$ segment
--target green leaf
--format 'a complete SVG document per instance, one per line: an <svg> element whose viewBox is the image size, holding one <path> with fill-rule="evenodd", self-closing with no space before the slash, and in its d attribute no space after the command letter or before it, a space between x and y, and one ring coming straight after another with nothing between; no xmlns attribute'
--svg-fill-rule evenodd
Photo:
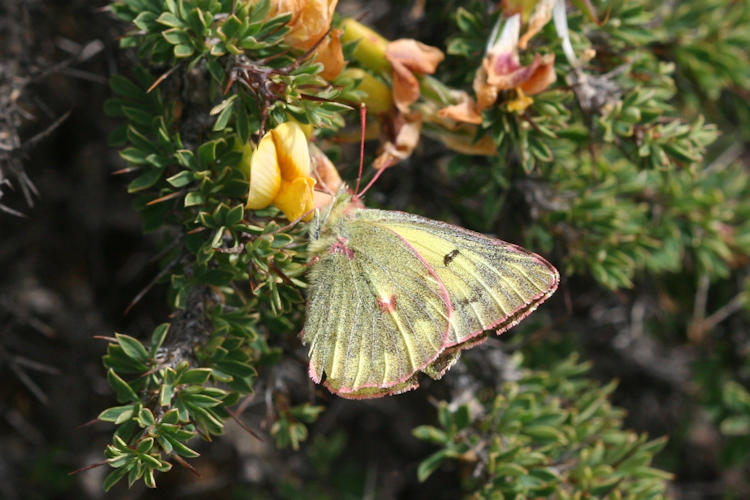
<svg viewBox="0 0 750 500"><path fill-rule="evenodd" d="M226 215L224 221L224 225L231 227L242 222L244 215L244 205L236 205L229 210Z"/></svg>
<svg viewBox="0 0 750 500"><path fill-rule="evenodd" d="M467 428L471 422L469 409L467 405L460 405L457 409L454 415L454 420L457 430L461 430Z"/></svg>
<svg viewBox="0 0 750 500"><path fill-rule="evenodd" d="M126 406L111 407L101 412L97 418L102 421L117 423L121 423L126 420L128 420L133 416L134 405L124 405Z"/></svg>
<svg viewBox="0 0 750 500"><path fill-rule="evenodd" d="M120 157L126 161L132 164L137 165L143 165L147 163L147 158L150 153L137 148L131 147L119 152Z"/></svg>
<svg viewBox="0 0 750 500"><path fill-rule="evenodd" d="M131 386L116 374L114 370L109 369L107 375L108 383L112 386L116 393L117 400L121 402L135 401L139 400L138 396Z"/></svg>
<svg viewBox="0 0 750 500"><path fill-rule="evenodd" d="M198 158L202 166L209 168L215 164L218 156L217 150L218 146L224 142L223 140L213 140L204 143L200 145L197 151Z"/></svg>
<svg viewBox="0 0 750 500"><path fill-rule="evenodd" d="M254 376L256 373L255 369L250 365L243 362L232 360L220 360L215 363L215 366L222 371L238 377L243 377Z"/></svg>
<svg viewBox="0 0 750 500"><path fill-rule="evenodd" d="M523 428L522 432L527 435L540 440L547 441L553 441L563 443L567 441L563 433L555 427L542 425L538 425L536 426L527 426Z"/></svg>
<svg viewBox="0 0 750 500"><path fill-rule="evenodd" d="M191 41L190 37L186 31L179 29L175 28L162 32L162 35L167 41L173 45L177 45L181 44L186 45L190 45Z"/></svg>
<svg viewBox="0 0 750 500"><path fill-rule="evenodd" d="M138 27L145 32L154 31L158 29L156 24L157 16L153 12L145 11L141 11L138 15L132 22Z"/></svg>
<svg viewBox="0 0 750 500"><path fill-rule="evenodd" d="M232 15L227 18L221 26L218 31L224 35L225 39L233 38L237 34L243 24L241 22L236 16Z"/></svg>
<svg viewBox="0 0 750 500"><path fill-rule="evenodd" d="M111 472L107 476L103 482L103 488L105 492L109 491L112 487L120 481L128 472L128 468L124 467L115 469Z"/></svg>
<svg viewBox="0 0 750 500"><path fill-rule="evenodd" d="M157 168L152 167L144 170L144 172L129 183L128 188L128 192L132 194L149 188L156 184L162 176L162 170Z"/></svg>
<svg viewBox="0 0 750 500"><path fill-rule="evenodd" d="M519 465L511 463L503 463L496 466L492 472L496 476L514 476L512 477L522 476L528 474L528 471L523 467Z"/></svg>
<svg viewBox="0 0 750 500"><path fill-rule="evenodd" d="M155 425L155 419L151 411L147 408L142 408L139 412L138 419L142 425L147 426L151 426Z"/></svg>
<svg viewBox="0 0 750 500"><path fill-rule="evenodd" d="M149 469L144 472L143 478L145 486L149 488L156 488L156 484L155 480L154 471L153 469Z"/></svg>
<svg viewBox="0 0 750 500"><path fill-rule="evenodd" d="M188 150L178 150L175 155L179 164L184 167L188 168L192 170L198 170L199 166L197 161L192 151Z"/></svg>
<svg viewBox="0 0 750 500"><path fill-rule="evenodd" d="M191 369L184 372L179 376L175 383L178 384L194 384L201 385L206 383L212 374L212 370L209 368L194 368L196 369Z"/></svg>
<svg viewBox="0 0 750 500"><path fill-rule="evenodd" d="M438 469L441 464L446 457L445 450L439 450L428 457L420 463L417 469L417 475L419 482L424 482L434 471Z"/></svg>
<svg viewBox="0 0 750 500"><path fill-rule="evenodd" d="M162 323L155 328L152 333L151 340L151 350L150 354L152 357L155 356L158 350L162 345L165 339L170 327L170 323Z"/></svg>
<svg viewBox="0 0 750 500"><path fill-rule="evenodd" d="M176 28L182 28L187 26L181 19L177 18L174 14L168 12L164 12L158 17L157 22L164 25Z"/></svg>
<svg viewBox="0 0 750 500"><path fill-rule="evenodd" d="M172 399L174 395L174 384L164 382L161 386L159 397L159 402L161 406L168 406L172 403Z"/></svg>
<svg viewBox="0 0 750 500"><path fill-rule="evenodd" d="M195 206L199 205L203 205L206 201L203 194L199 192L190 192L186 194L185 199L184 206L187 207Z"/></svg>
<svg viewBox="0 0 750 500"><path fill-rule="evenodd" d="M252 9L248 18L248 22L252 24L260 22L266 18L270 10L270 0L262 0L251 7Z"/></svg>
<svg viewBox="0 0 750 500"><path fill-rule="evenodd" d="M115 336L126 355L130 358L138 362L145 364L149 359L148 353L140 341L130 336L122 334L116 333Z"/></svg>
<svg viewBox="0 0 750 500"><path fill-rule="evenodd" d="M308 403L296 406L290 409L290 412L292 416L301 421L307 423L313 423L324 410L325 408L324 406L316 405L312 405Z"/></svg>
<svg viewBox="0 0 750 500"><path fill-rule="evenodd" d="M194 406L202 408L211 408L219 405L223 402L220 400L204 394L195 393L197 394L183 394L182 399Z"/></svg>
<svg viewBox="0 0 750 500"><path fill-rule="evenodd" d="M737 415L728 417L721 421L720 428L721 433L727 436L746 436L750 434L750 415Z"/></svg>
<svg viewBox="0 0 750 500"><path fill-rule="evenodd" d="M153 125L155 117L153 113L143 109L130 106L123 106L122 109L123 114L134 124L149 127Z"/></svg>
<svg viewBox="0 0 750 500"><path fill-rule="evenodd" d="M416 438L428 441L437 444L446 444L449 440L447 434L443 431L432 426L422 425L413 429L412 433Z"/></svg>
<svg viewBox="0 0 750 500"><path fill-rule="evenodd" d="M113 91L120 96L135 100L139 100L143 98L145 94L145 91L129 80L121 75L115 74L110 79L109 83Z"/></svg>
<svg viewBox="0 0 750 500"><path fill-rule="evenodd" d="M195 458L200 456L200 454L190 448L180 441L172 438L166 435L166 438L174 449L174 450L178 455L189 458Z"/></svg>
<svg viewBox="0 0 750 500"><path fill-rule="evenodd" d="M152 448L154 444L154 438L148 437L141 440L136 446L136 451L139 453L148 453Z"/></svg>
<svg viewBox="0 0 750 500"><path fill-rule="evenodd" d="M232 114L234 101L233 99L227 106L222 109L218 116L213 128L214 131L219 131L224 129L228 125L230 118L234 115Z"/></svg>
<svg viewBox="0 0 750 500"><path fill-rule="evenodd" d="M196 50L190 45L184 44L179 44L174 46L173 54L177 58L186 58L192 56Z"/></svg>
<svg viewBox="0 0 750 500"><path fill-rule="evenodd" d="M176 188L180 188L185 186L189 184L193 181L194 175L192 171L184 170L166 179L169 184Z"/></svg>

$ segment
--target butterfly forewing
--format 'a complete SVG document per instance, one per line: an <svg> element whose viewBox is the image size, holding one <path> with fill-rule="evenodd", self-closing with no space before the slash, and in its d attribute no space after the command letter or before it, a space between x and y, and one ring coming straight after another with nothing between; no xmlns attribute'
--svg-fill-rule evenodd
<svg viewBox="0 0 750 500"><path fill-rule="evenodd" d="M451 299L453 311L448 346L462 343L488 329L495 328L501 331L515 324L528 314L553 293L560 279L556 269L541 257L516 246L455 226L406 213L376 210L357 210L356 217L386 230L395 232L410 244L429 265L445 286Z"/></svg>
<svg viewBox="0 0 750 500"><path fill-rule="evenodd" d="M415 386L414 375L432 362L446 346L450 328L451 306L448 292L432 268L408 241L394 232L349 216L328 223L323 239L327 244L319 247L318 261L311 268L306 321L302 341L310 346L310 375L319 382L324 372L331 391L347 397L370 397L407 390Z"/></svg>

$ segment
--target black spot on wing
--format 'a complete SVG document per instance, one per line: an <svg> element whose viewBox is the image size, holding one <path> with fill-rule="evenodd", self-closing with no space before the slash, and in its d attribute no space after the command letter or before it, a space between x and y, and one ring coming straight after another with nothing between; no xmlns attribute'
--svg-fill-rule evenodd
<svg viewBox="0 0 750 500"><path fill-rule="evenodd" d="M445 266L447 267L459 254L459 250L457 249L453 249L448 253L444 255L443 260Z"/></svg>

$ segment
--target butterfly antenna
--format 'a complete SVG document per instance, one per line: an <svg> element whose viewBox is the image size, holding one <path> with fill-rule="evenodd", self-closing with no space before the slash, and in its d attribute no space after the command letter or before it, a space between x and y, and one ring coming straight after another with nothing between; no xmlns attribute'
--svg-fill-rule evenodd
<svg viewBox="0 0 750 500"><path fill-rule="evenodd" d="M393 165L395 162L391 163L388 163L379 168L374 176L363 189L360 193L356 194L357 198L361 198L372 186L376 181L388 167Z"/></svg>
<svg viewBox="0 0 750 500"><path fill-rule="evenodd" d="M355 190L355 195L359 197L359 192L360 182L362 177L364 158L364 147L366 128L366 105L363 101L360 106L361 135L360 146L360 157L359 168Z"/></svg>

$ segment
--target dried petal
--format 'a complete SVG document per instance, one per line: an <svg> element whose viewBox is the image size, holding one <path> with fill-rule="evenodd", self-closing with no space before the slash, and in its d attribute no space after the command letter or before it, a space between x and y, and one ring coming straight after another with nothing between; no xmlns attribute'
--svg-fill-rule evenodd
<svg viewBox="0 0 750 500"><path fill-rule="evenodd" d="M284 38L287 43L297 48L304 50L310 49L323 37L330 27L336 5L338 0L276 0L272 2L271 15L277 15L283 13L292 13L292 18L288 24L290 30Z"/></svg>
<svg viewBox="0 0 750 500"><path fill-rule="evenodd" d="M393 63L393 96L396 107L403 112L407 112L409 105L417 100L420 94L419 83L415 76L406 67L399 63Z"/></svg>
<svg viewBox="0 0 750 500"><path fill-rule="evenodd" d="M477 110L480 112L492 106L496 102L498 95L498 89L495 87L487 83L487 73L483 67L481 67L477 70L473 84L473 88L477 101Z"/></svg>
<svg viewBox="0 0 750 500"><path fill-rule="evenodd" d="M341 178L335 166L327 156L314 144L310 144L310 151L314 175L317 181L319 188L331 194L335 194L339 189L342 183Z"/></svg>
<svg viewBox="0 0 750 500"><path fill-rule="evenodd" d="M422 121L420 115L415 113L410 115L405 115L399 114L394 121L395 135L392 139L383 143L378 156L373 163L373 167L377 169L389 167L401 160L409 157L418 144L421 132Z"/></svg>
<svg viewBox="0 0 750 500"><path fill-rule="evenodd" d="M422 74L430 74L434 73L438 65L444 58L442 51L436 48L422 43L412 39L399 39L387 44L385 55L387 60L392 64L396 61L415 73Z"/></svg>
<svg viewBox="0 0 750 500"><path fill-rule="evenodd" d="M438 137L446 146L454 151L464 154L471 155L493 156L497 154L497 147L489 136L482 136L480 140L475 140L476 135L474 127L465 126L466 128L459 129L454 132L448 132L440 133Z"/></svg>
<svg viewBox="0 0 750 500"><path fill-rule="evenodd" d="M335 29L330 32L329 37L321 43L315 52L314 61L323 64L324 68L320 75L327 80L332 80L341 73L344 66L344 61L342 47L340 39L343 30Z"/></svg>
<svg viewBox="0 0 750 500"><path fill-rule="evenodd" d="M329 205L336 199L335 195L328 193L315 190L313 193L313 208L320 209Z"/></svg>
<svg viewBox="0 0 750 500"><path fill-rule="evenodd" d="M274 201L274 205L282 211L287 219L291 221L296 220L307 212L309 212L303 219L307 221L311 220L313 216L313 188L315 184L315 180L309 177L299 177L291 181L282 180L278 195Z"/></svg>
<svg viewBox="0 0 750 500"><path fill-rule="evenodd" d="M539 32L552 18L552 9L559 0L539 0L536 5L529 19L527 30L520 39L518 45L521 49L525 49L530 39Z"/></svg>
<svg viewBox="0 0 750 500"><path fill-rule="evenodd" d="M554 54L548 54L541 57L540 64L534 70L527 80L521 84L520 88L528 95L535 95L547 89L550 85L556 81L556 74L554 68L554 62L555 58Z"/></svg>
<svg viewBox="0 0 750 500"><path fill-rule="evenodd" d="M529 66L521 66L518 52L521 15L517 13L504 21L500 35L483 60L482 66L477 72L474 79L473 88L477 98L476 108L478 112L488 108L496 102L499 90L518 89L524 95L509 103L509 109L522 112L532 101L526 96L536 94L543 91L557 79L554 70L554 54L542 56L537 53ZM498 30L500 23L494 29Z"/></svg>
<svg viewBox="0 0 750 500"><path fill-rule="evenodd" d="M481 114L478 112L476 103L464 91L460 98L460 102L456 104L442 108L437 113L438 117L449 118L457 121L475 124L481 124L482 120Z"/></svg>
<svg viewBox="0 0 750 500"><path fill-rule="evenodd" d="M285 36L285 40L289 45L302 50L308 50L320 43L315 51L314 60L323 64L324 69L320 76L329 80L335 78L343 67L343 53L339 39L341 32L333 29L330 36L323 40L331 25L335 8L338 0L276 0L271 2L269 17L291 12L292 17L288 24L289 31Z"/></svg>
<svg viewBox="0 0 750 500"><path fill-rule="evenodd" d="M259 209L267 207L272 202L279 192L281 181L281 174L276 154L276 148L272 137L269 132L261 140L250 161L250 187L246 207L250 209Z"/></svg>
<svg viewBox="0 0 750 500"><path fill-rule="evenodd" d="M400 111L406 112L410 104L416 101L420 94L419 83L414 74L433 74L438 64L445 58L441 50L421 43L411 39L401 39L389 43L385 52L385 56L393 68L393 95L395 104Z"/></svg>

